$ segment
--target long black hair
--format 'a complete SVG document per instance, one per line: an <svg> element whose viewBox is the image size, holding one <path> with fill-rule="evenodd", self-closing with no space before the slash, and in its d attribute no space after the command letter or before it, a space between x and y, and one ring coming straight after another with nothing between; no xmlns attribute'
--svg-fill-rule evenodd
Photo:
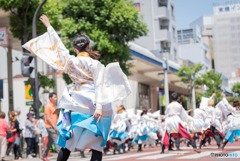
<svg viewBox="0 0 240 161"><path fill-rule="evenodd" d="M86 35L79 34L81 35L79 35L75 36L72 43L73 47L75 48L80 52L85 52L89 53L90 57L93 59L98 59L100 58L100 54L99 51L91 51L87 49L88 44L89 46L90 40Z"/></svg>

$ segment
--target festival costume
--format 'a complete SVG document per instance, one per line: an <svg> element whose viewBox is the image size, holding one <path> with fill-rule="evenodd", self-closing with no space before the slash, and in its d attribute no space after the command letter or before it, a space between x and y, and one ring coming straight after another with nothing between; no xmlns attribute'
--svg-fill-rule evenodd
<svg viewBox="0 0 240 161"><path fill-rule="evenodd" d="M228 131L225 137L225 139L229 141L232 145L234 138L234 137L239 136L240 136L240 111L235 111L235 112L228 116L227 121Z"/></svg>
<svg viewBox="0 0 240 161"><path fill-rule="evenodd" d="M142 115L144 116L138 116L137 127L135 136L133 140L132 141L132 142L136 142L137 144L141 144L146 143L146 142L148 139L150 130L147 125L147 121L149 120L147 115Z"/></svg>
<svg viewBox="0 0 240 161"><path fill-rule="evenodd" d="M112 132L111 130L110 134L112 142L119 144L120 144L124 143L128 136L127 127L128 127L127 124L128 117L127 116L127 112L123 112L121 113L115 114L114 119L113 118L111 128Z"/></svg>
<svg viewBox="0 0 240 161"><path fill-rule="evenodd" d="M58 35L53 28L49 26L46 33L36 38L31 40L22 46L37 56L55 69L67 73L73 82L71 86L66 87L60 100L57 108L61 108L61 110L57 126L59 133L59 138L57 144L72 151L77 150L82 150L89 148L99 151L102 151L102 147L106 145L108 134L110 129L112 113L112 107L111 102L124 99L131 91L129 83L126 76L122 71L118 63L111 63L105 67L100 62L89 57L89 53L83 52L79 53L77 57L71 56L61 41ZM96 118L94 122L92 117L96 109L102 109L102 116L98 124Z"/></svg>
<svg viewBox="0 0 240 161"><path fill-rule="evenodd" d="M205 122L205 127L206 131L208 129L210 129L211 125L215 120L215 118L216 116L214 107L210 106L206 106L208 107L205 107L206 117L207 115Z"/></svg>
<svg viewBox="0 0 240 161"><path fill-rule="evenodd" d="M164 153L164 151L165 147L169 145L169 141L170 135L175 139L176 146L179 151L180 145L180 138L184 137L190 141L191 139L191 137L187 130L183 127L186 127L187 126L187 122L189 122L193 119L192 118L188 116L187 112L185 110L182 106L182 105L175 101L172 101L167 107L165 113L165 127L164 134L162 140L163 145L162 148L162 153Z"/></svg>
<svg viewBox="0 0 240 161"><path fill-rule="evenodd" d="M190 121L190 126L189 128L192 133L203 133L204 128L205 124L205 120L207 116L206 115L205 111L204 111L201 109L195 109L194 112L193 118L191 122Z"/></svg>
<svg viewBox="0 0 240 161"><path fill-rule="evenodd" d="M221 134L223 131L222 123L223 121L223 115L222 110L218 107L220 106L216 106L215 109L215 119L213 123L215 124L213 125Z"/></svg>

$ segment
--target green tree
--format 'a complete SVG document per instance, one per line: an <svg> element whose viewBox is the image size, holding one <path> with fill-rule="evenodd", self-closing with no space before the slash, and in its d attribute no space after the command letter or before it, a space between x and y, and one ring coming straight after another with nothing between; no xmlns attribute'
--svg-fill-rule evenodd
<svg viewBox="0 0 240 161"><path fill-rule="evenodd" d="M14 37L20 40L22 45L31 39L32 39L32 22L34 14L37 8L42 1L43 0L0 0L0 9L2 9L5 11L10 13L9 20L10 18L10 30L13 36ZM44 13L46 15L51 19L51 24L56 30L60 29L61 25L61 18L62 8L58 2L58 0L48 0L43 6L39 13L38 17ZM53 84L52 80L47 78L47 76L44 76L39 73L38 74L39 79L40 77L39 83L40 81L40 87L47 88L53 88L52 84ZM40 35L46 32L46 27L39 21L37 21L37 35ZM31 83L33 92L34 90L34 82L32 78ZM52 82L50 83L43 83L43 81L48 82ZM34 91L33 94L34 96Z"/></svg>
<svg viewBox="0 0 240 161"><path fill-rule="evenodd" d="M133 6L133 2L128 0L66 0L62 0L62 3L64 3L63 10L63 27L61 32L64 42L66 46L70 51L70 53L74 55L73 49L71 43L72 38L78 34L83 33L89 36L96 44L92 49L100 51L101 55L100 61L105 65L111 62L118 61L121 67L126 74L130 74L129 69L131 65L126 63L129 59L131 55L129 51L128 42L140 37L146 35L147 31L147 27L145 23L143 23L142 18L139 14L137 9ZM66 75L64 77L67 83L71 82Z"/></svg>
<svg viewBox="0 0 240 161"><path fill-rule="evenodd" d="M31 39L32 39L32 22L35 11L40 3L43 1L41 0L0 0L0 8L7 12L10 12L10 30L12 33L12 35L20 40L22 45ZM43 14L43 13L47 15L51 20L51 22L52 26L56 29L60 29L61 25L61 20L60 16L62 12L62 8L58 2L58 0L48 0L43 6L43 7L39 13L39 16ZM39 20L37 23L37 33L38 35L42 34L46 32L46 28Z"/></svg>
<svg viewBox="0 0 240 161"><path fill-rule="evenodd" d="M233 91L231 92L238 93L239 96L240 92L240 83L238 82L234 84L231 90Z"/></svg>
<svg viewBox="0 0 240 161"><path fill-rule="evenodd" d="M201 98L205 96L204 95L203 93L196 93L196 104L200 103L201 102Z"/></svg>
<svg viewBox="0 0 240 161"><path fill-rule="evenodd" d="M232 97L227 97L228 102L232 105L233 105L233 101L236 100L238 100L240 103L240 98Z"/></svg>
<svg viewBox="0 0 240 161"><path fill-rule="evenodd" d="M213 71L210 71L206 73L201 75L201 83L202 85L206 85L209 89L206 92L206 97L210 97L213 93L216 93L216 95L214 99L216 103L217 102L220 101L221 97L221 85L223 80L221 78L221 74L218 74Z"/></svg>
<svg viewBox="0 0 240 161"><path fill-rule="evenodd" d="M203 65L201 64L193 64L195 65L191 67L189 66L184 65L184 66L180 68L177 74L181 79L181 81L189 85L188 86L188 87L191 92L192 96L192 100L191 103L194 110L196 106L195 93L195 88L199 86L200 84L201 86L201 78L199 77L197 77L198 72L202 70L203 69Z"/></svg>
<svg viewBox="0 0 240 161"><path fill-rule="evenodd" d="M47 93L51 92L49 90L55 86L55 81L53 79L49 79L46 75L39 73L38 74L38 79L39 83L38 90L39 92L40 88L43 88L43 93ZM24 82L26 86L27 85L30 85L30 77L28 80Z"/></svg>

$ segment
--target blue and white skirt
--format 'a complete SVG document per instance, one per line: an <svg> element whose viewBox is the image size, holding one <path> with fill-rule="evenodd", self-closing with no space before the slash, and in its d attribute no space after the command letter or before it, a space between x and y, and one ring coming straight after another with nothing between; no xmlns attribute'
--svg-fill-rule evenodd
<svg viewBox="0 0 240 161"><path fill-rule="evenodd" d="M234 136L240 136L240 130L235 130L231 131L233 130L228 130L227 135L226 133L225 139L228 140L232 145L234 138Z"/></svg>
<svg viewBox="0 0 240 161"><path fill-rule="evenodd" d="M102 151L104 146L105 146L108 138L109 131L110 129L112 116L105 117L101 117L101 118L98 124L96 118L93 122L92 114L87 114L79 112L71 111L69 111L62 109L59 118L60 118L58 124L57 123L57 128L59 132L59 137L57 142L57 146L58 145L71 151L80 150L84 150L87 148L93 149L98 151Z"/></svg>

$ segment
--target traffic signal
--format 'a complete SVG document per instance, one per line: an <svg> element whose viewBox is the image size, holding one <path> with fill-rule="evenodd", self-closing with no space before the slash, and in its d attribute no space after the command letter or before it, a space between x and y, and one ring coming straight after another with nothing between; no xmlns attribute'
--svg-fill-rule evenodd
<svg viewBox="0 0 240 161"><path fill-rule="evenodd" d="M23 56L23 58L21 60L21 67L22 75L27 77L34 78L35 78L35 71L34 66L35 68L35 63L34 56Z"/></svg>

